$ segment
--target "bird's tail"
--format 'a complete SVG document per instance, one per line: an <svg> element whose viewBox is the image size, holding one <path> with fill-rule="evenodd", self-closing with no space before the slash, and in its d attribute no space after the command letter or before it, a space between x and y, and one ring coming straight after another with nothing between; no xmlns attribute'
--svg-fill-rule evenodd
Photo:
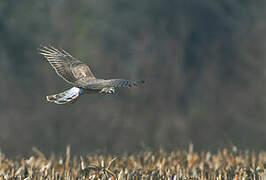
<svg viewBox="0 0 266 180"><path fill-rule="evenodd" d="M47 101L53 102L57 104L65 104L69 102L74 102L77 98L82 92L82 89L80 88L74 87L72 88L67 90L61 93L46 96Z"/></svg>

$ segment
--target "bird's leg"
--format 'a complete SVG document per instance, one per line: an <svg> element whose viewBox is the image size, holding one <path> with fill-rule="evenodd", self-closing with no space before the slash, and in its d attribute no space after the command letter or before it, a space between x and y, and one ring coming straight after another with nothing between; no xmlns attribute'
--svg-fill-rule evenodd
<svg viewBox="0 0 266 180"><path fill-rule="evenodd" d="M115 92L115 91L114 87L104 87L106 88L101 88L103 89L99 92L102 93L109 93L110 94Z"/></svg>

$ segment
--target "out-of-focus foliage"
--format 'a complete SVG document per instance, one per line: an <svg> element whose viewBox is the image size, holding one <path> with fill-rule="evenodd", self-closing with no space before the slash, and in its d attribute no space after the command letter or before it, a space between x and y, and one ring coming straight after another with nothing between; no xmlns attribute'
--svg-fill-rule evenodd
<svg viewBox="0 0 266 180"><path fill-rule="evenodd" d="M137 0L133 1L123 0L91 0L69 1L65 0L23 1L8 0L0 3L0 147L7 153L27 152L34 144L46 153L51 149L61 151L67 143L73 145L75 153L104 148L108 151L136 150L141 143L154 147L162 146L167 148L186 145L190 140L196 147L215 149L222 146L238 145L257 149L266 147L265 135L266 81L265 76L266 54L266 2L261 0L256 1L184 0ZM113 96L93 95L83 96L77 104L63 106L59 106L45 102L45 95L61 91L69 87L54 72L42 56L37 54L37 48L41 44L64 48L76 57L88 63L97 77L119 77L131 79L146 79L146 85L140 88L124 90Z"/></svg>
<svg viewBox="0 0 266 180"><path fill-rule="evenodd" d="M253 179L262 180L266 178L265 167L265 152L258 153L238 150L234 147L232 151L227 149L220 150L216 153L206 152L199 153L191 151L182 151L178 150L168 153L162 150L159 152L153 152L146 150L133 154L124 154L114 158L110 155L90 154L86 156L71 156L69 146L66 151L66 155L56 156L53 154L48 158L36 148L34 150L38 156L31 156L28 158L23 157L14 161L7 158L2 154L0 154L0 179L10 179L14 178L19 179L79 179L115 179L119 180L130 179L213 179Z"/></svg>

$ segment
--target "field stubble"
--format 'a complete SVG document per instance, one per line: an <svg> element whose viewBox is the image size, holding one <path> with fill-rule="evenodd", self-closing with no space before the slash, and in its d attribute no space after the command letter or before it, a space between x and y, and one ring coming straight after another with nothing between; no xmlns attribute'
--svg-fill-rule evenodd
<svg viewBox="0 0 266 180"><path fill-rule="evenodd" d="M106 155L101 155L97 153L84 156L71 156L70 151L70 147L66 147L66 154L62 157L57 157L52 153L48 158L41 152L37 148L33 148L35 155L14 160L9 160L2 152L0 155L0 179L23 179L27 180L34 179L38 180L47 179L53 180L58 179L117 179L121 180L128 179L187 179L203 180L205 179L226 180L240 180L244 179L259 180L266 180L266 174L265 170L266 164L266 152L263 151L255 153L255 152L239 150L235 147L231 149L223 149L215 153L207 152L194 152L192 144L188 151L177 150L170 152L166 152L162 150L155 152L145 150L135 154L122 154L118 156Z"/></svg>

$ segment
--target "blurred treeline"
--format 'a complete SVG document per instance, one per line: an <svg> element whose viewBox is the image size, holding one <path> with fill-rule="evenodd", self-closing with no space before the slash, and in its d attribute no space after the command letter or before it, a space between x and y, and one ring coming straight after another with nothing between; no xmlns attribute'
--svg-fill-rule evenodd
<svg viewBox="0 0 266 180"><path fill-rule="evenodd" d="M74 152L83 153L100 149L113 152L134 151L144 145L156 148L186 147L189 142L193 142L196 148L213 149L234 144L245 148L254 149L266 148L266 69L266 0L235 0L127 0L29 0L25 1L11 0L1 0L0 5L0 147L6 154L17 154L28 152L33 145L45 152L55 151L60 152L70 143ZM74 56L88 63L97 77L112 78L145 79L147 83L143 86L135 89L124 89L112 96L96 95L85 95L77 103L64 106L47 103L44 95L56 93L71 87L60 79L46 61L36 52L40 44L53 46L67 50Z"/></svg>

